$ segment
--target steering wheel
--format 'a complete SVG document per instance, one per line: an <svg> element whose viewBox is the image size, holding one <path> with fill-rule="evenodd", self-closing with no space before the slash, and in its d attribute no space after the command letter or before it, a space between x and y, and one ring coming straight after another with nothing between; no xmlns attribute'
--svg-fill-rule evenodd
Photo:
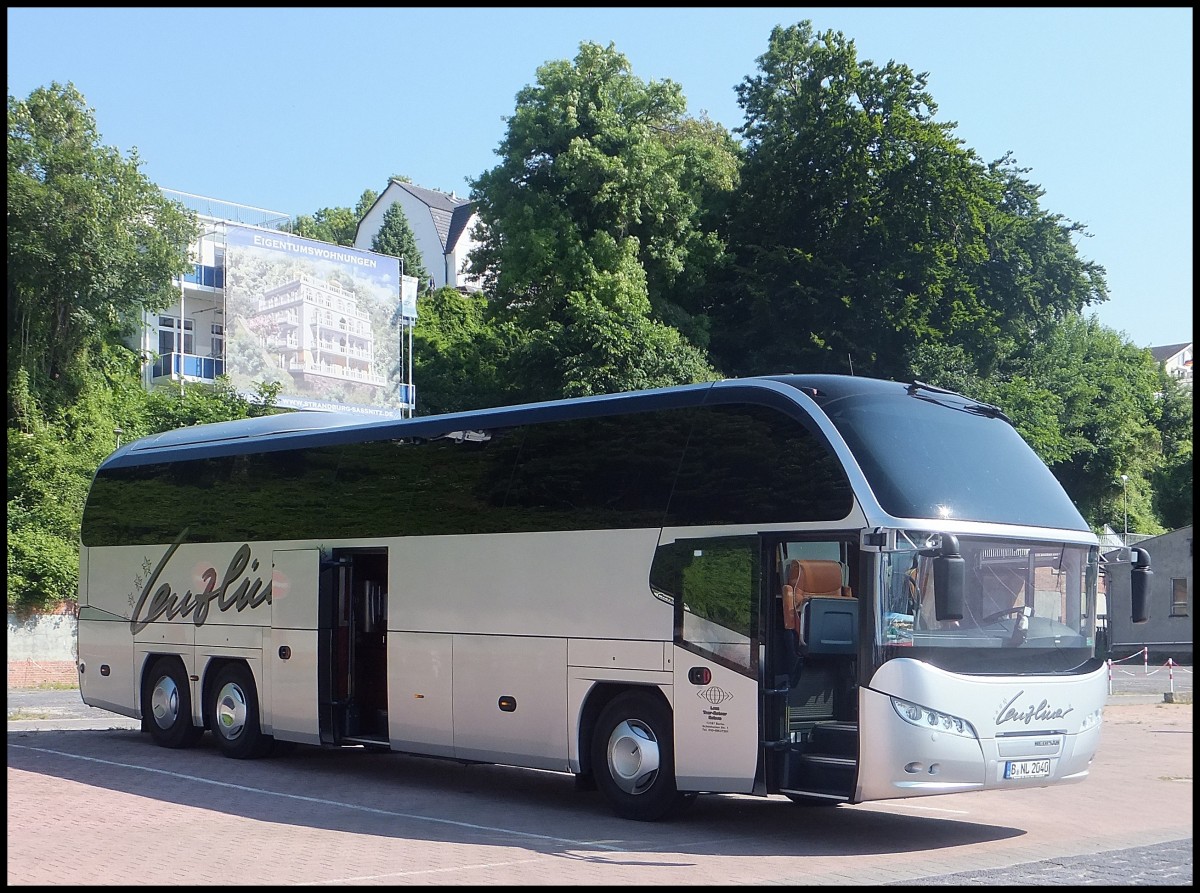
<svg viewBox="0 0 1200 893"><path fill-rule="evenodd" d="M1008 616L1019 615L1025 612L1027 606L1023 605L1019 605L998 611L985 617L980 622L980 626L985 625Z"/></svg>

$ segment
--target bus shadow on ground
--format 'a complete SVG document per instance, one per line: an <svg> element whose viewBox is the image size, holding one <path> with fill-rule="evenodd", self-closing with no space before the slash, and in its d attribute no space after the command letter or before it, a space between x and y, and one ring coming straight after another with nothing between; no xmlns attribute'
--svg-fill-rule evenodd
<svg viewBox="0 0 1200 893"><path fill-rule="evenodd" d="M619 853L669 853L675 865L679 856L842 856L916 853L1011 839L1028 833L1021 829L950 818L900 814L850 806L824 807L801 806L781 797L764 798L735 795L702 795L673 819L655 823L634 822L613 816L599 792L577 790L570 774L435 759L352 748L334 749L300 746L261 761L233 761L222 756L207 735L194 750L176 751L155 747L137 731L116 729L105 731L9 731L8 768L191 809L202 809L257 821L345 833L427 841L519 846L540 853L613 862ZM9 775L10 819L18 780Z"/></svg>

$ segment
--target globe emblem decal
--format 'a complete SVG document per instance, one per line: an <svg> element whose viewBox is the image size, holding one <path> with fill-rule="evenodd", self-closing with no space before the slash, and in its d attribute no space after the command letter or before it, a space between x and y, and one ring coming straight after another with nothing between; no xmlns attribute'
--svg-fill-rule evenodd
<svg viewBox="0 0 1200 893"><path fill-rule="evenodd" d="M713 705L717 705L727 700L732 699L733 694L717 686L711 686L698 692L698 696L708 701Z"/></svg>

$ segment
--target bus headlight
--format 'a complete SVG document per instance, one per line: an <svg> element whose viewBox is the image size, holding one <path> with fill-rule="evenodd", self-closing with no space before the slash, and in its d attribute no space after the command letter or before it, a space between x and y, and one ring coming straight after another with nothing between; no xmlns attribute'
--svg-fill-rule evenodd
<svg viewBox="0 0 1200 893"><path fill-rule="evenodd" d="M961 718L891 696L891 703L898 716L914 726L931 731L943 732L973 739L977 738L976 732L969 722Z"/></svg>

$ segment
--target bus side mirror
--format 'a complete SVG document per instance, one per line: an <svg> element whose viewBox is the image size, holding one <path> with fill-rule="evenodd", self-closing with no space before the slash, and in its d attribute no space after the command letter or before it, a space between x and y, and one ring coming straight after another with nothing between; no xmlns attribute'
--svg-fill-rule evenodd
<svg viewBox="0 0 1200 893"><path fill-rule="evenodd" d="M1149 619L1149 607L1148 598L1150 578L1154 572L1150 569L1150 557L1147 551L1139 547L1133 547L1131 551L1133 560L1130 574L1131 582L1131 619L1133 623L1143 623Z"/></svg>
<svg viewBox="0 0 1200 893"><path fill-rule="evenodd" d="M960 620L964 617L965 561L960 554L957 539L950 534L942 534L942 542L937 554L933 559L935 615L938 621L953 620Z"/></svg>

